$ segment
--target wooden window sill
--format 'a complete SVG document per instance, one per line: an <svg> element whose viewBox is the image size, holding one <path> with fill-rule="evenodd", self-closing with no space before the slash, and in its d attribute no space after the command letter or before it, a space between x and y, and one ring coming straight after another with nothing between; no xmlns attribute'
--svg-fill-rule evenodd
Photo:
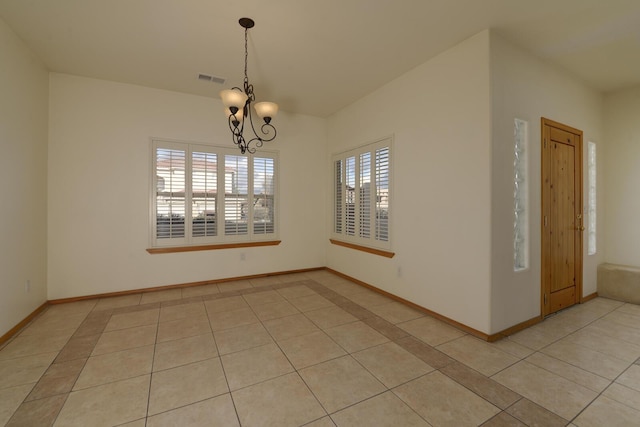
<svg viewBox="0 0 640 427"><path fill-rule="evenodd" d="M330 239L330 242L335 245L346 247L352 249L361 251L376 255L377 255L389 258L393 258L396 253L368 247L351 243L349 243L333 239Z"/></svg>
<svg viewBox="0 0 640 427"><path fill-rule="evenodd" d="M168 247L158 247L145 249L150 254L161 254L183 252L200 251L211 250L228 249L252 247L271 246L275 246L280 244L281 240L276 240L274 241L241 242L237 243L219 244L188 246Z"/></svg>

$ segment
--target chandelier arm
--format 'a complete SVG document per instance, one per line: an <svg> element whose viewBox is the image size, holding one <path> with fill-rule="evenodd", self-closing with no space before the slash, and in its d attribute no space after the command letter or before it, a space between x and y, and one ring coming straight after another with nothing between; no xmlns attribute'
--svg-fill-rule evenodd
<svg viewBox="0 0 640 427"><path fill-rule="evenodd" d="M236 136L240 136L243 134L244 126L244 121L242 120L238 120L236 116L232 113L231 113L228 118L228 124L233 136L236 137ZM234 122L238 122L237 126Z"/></svg>
<svg viewBox="0 0 640 427"><path fill-rule="evenodd" d="M244 81L244 92L247 96L248 98L248 102L254 102L255 100L255 96L254 92L253 85L248 83L248 81Z"/></svg>
<svg viewBox="0 0 640 427"><path fill-rule="evenodd" d="M230 114L228 118L228 124L232 134L232 139L233 143L239 147L243 155L245 153L247 144L243 136L244 122L240 123L237 119L234 114Z"/></svg>
<svg viewBox="0 0 640 427"><path fill-rule="evenodd" d="M246 151L249 152L251 154L255 154L257 148L259 148L263 145L261 144L256 144L256 146L255 148L248 145L249 144L252 142L250 140L248 144L247 142Z"/></svg>
<svg viewBox="0 0 640 427"><path fill-rule="evenodd" d="M243 155L246 152L247 148L247 144L242 135L243 134L238 134L240 135L236 135L233 141L235 145L237 145Z"/></svg>
<svg viewBox="0 0 640 427"><path fill-rule="evenodd" d="M261 127L260 130L261 135L257 132L253 123L252 115L249 109L249 122L255 138L252 138L251 141L256 140L262 141L260 145L264 142L270 142L275 138L276 134L276 130L274 126L265 122ZM272 129L274 134L271 138L267 138L271 132Z"/></svg>
<svg viewBox="0 0 640 427"><path fill-rule="evenodd" d="M268 134L272 131L273 131L273 135L272 137L268 139L264 139L265 143L271 141L275 138L277 134L277 130L276 129L273 125L269 123L266 123L261 126L261 130L264 134ZM266 126L267 130L265 132L265 128Z"/></svg>

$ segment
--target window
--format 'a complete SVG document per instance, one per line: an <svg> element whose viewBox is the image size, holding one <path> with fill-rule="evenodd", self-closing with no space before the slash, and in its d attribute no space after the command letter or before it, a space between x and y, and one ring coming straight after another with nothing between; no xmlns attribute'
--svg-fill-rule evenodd
<svg viewBox="0 0 640 427"><path fill-rule="evenodd" d="M514 271L521 271L528 267L528 201L527 139L528 122L520 119L515 119L514 124L514 185L513 189L514 203L513 245L514 251Z"/></svg>
<svg viewBox="0 0 640 427"><path fill-rule="evenodd" d="M588 255L592 255L596 254L596 143L589 141L588 146L587 160L588 162L588 213L587 217L588 221L587 225L588 235Z"/></svg>
<svg viewBox="0 0 640 427"><path fill-rule="evenodd" d="M391 137L383 140L333 156L334 193L334 217L332 234L336 239L358 245L382 249L390 249L389 210L390 206L391 152Z"/></svg>
<svg viewBox="0 0 640 427"><path fill-rule="evenodd" d="M153 247L199 245L272 240L276 238L276 206L277 158L275 153L264 152L254 155L240 155L236 149L159 140L153 140L153 190L151 206L151 238Z"/></svg>

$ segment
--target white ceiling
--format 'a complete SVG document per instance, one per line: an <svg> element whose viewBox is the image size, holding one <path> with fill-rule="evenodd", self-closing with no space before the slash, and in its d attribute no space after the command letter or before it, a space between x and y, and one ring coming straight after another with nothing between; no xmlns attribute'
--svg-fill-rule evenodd
<svg viewBox="0 0 640 427"><path fill-rule="evenodd" d="M44 62L51 71L98 78L217 98L220 89L243 84L244 31L237 22L240 17L247 16L255 19L256 25L249 33L249 80L254 84L258 100L272 100L289 112L327 116L454 45L486 28L493 28L504 37L565 69L590 86L604 92L640 84L640 0L246 0L238 1L206 0L0 0L0 16ZM198 81L198 72L227 78L226 85Z"/></svg>

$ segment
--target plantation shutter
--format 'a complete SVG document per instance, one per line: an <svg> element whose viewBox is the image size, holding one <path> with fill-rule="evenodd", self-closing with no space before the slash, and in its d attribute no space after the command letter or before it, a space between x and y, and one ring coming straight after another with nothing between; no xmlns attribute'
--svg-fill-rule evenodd
<svg viewBox="0 0 640 427"><path fill-rule="evenodd" d="M359 181L358 185L359 193L359 236L363 238L369 238L371 229L371 199L372 195L371 188L371 168L372 164L370 151L360 154L359 171Z"/></svg>
<svg viewBox="0 0 640 427"><path fill-rule="evenodd" d="M355 157L348 157L346 160L345 178L346 184L346 209L345 230L347 235L355 235L355 229L356 225L355 220L356 194L356 176L355 165L356 167Z"/></svg>
<svg viewBox="0 0 640 427"><path fill-rule="evenodd" d="M265 151L255 155L244 155L232 147L219 147L210 145L155 139L151 141L150 159L151 163L151 177L149 189L149 238L151 247L194 246L273 240L277 238L278 152Z"/></svg>
<svg viewBox="0 0 640 427"><path fill-rule="evenodd" d="M391 139L389 138L336 155L333 159L334 197L333 227L332 232L334 237L360 245L388 249L390 245L390 225L389 220L391 176Z"/></svg>
<svg viewBox="0 0 640 427"><path fill-rule="evenodd" d="M336 160L334 164L335 165L334 174L335 185L334 186L334 233L342 233L343 229L343 217L344 191L343 187L344 183L343 172L343 160Z"/></svg>
<svg viewBox="0 0 640 427"><path fill-rule="evenodd" d="M275 232L275 175L275 162L274 158L255 157L253 165L253 234L271 234Z"/></svg>
<svg viewBox="0 0 640 427"><path fill-rule="evenodd" d="M217 156L215 153L195 151L192 154L191 202L192 210L192 237L217 236L217 214L216 210L217 186Z"/></svg>
<svg viewBox="0 0 640 427"><path fill-rule="evenodd" d="M387 242L389 238L389 186L390 158L389 147L384 147L376 150L375 155L375 177L376 181L375 216L375 239L381 241Z"/></svg>
<svg viewBox="0 0 640 427"><path fill-rule="evenodd" d="M156 192L155 203L156 239L173 239L185 237L185 216L186 212L185 195L186 151L182 149L175 149L158 147L155 151L155 173L155 186Z"/></svg>
<svg viewBox="0 0 640 427"><path fill-rule="evenodd" d="M248 232L249 195L248 190L248 159L246 156L230 155L225 155L225 194L224 205L225 213L224 217L225 221L225 235L246 235Z"/></svg>

